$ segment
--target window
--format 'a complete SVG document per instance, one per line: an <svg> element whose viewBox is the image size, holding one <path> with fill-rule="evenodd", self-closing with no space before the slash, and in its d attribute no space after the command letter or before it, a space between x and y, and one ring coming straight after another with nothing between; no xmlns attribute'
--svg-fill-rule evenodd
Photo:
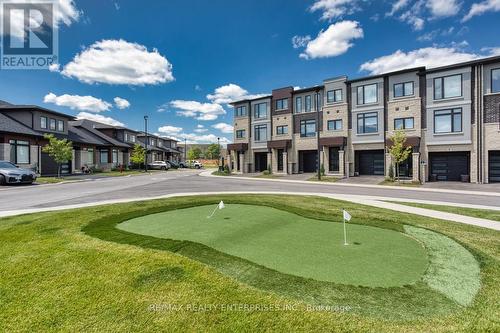
<svg viewBox="0 0 500 333"><path fill-rule="evenodd" d="M281 125L283 126L278 126L276 127L276 131L277 135L284 135L288 134L288 126L286 125Z"/></svg>
<svg viewBox="0 0 500 333"><path fill-rule="evenodd" d="M414 82L404 82L406 83L402 83L394 84L394 98L402 97L407 96L412 96L414 93Z"/></svg>
<svg viewBox="0 0 500 333"><path fill-rule="evenodd" d="M43 129L47 129L47 117L42 116L41 118L40 116L40 127Z"/></svg>
<svg viewBox="0 0 500 333"><path fill-rule="evenodd" d="M100 152L100 163L108 163L108 150L106 149L101 149Z"/></svg>
<svg viewBox="0 0 500 333"><path fill-rule="evenodd" d="M360 105L372 103L376 103L377 101L377 84L369 84L371 85L358 86L357 89L357 104Z"/></svg>
<svg viewBox="0 0 500 333"><path fill-rule="evenodd" d="M64 122L61 120L57 120L57 131L63 132L64 130Z"/></svg>
<svg viewBox="0 0 500 333"><path fill-rule="evenodd" d="M300 136L303 137L312 137L316 135L316 121L314 120L302 120L300 123Z"/></svg>
<svg viewBox="0 0 500 333"><path fill-rule="evenodd" d="M378 132L378 113L374 112L370 113L366 113L358 114L357 117L357 133L359 134L363 134L374 133Z"/></svg>
<svg viewBox="0 0 500 333"><path fill-rule="evenodd" d="M156 146L156 140L153 138L151 138L150 141L150 145L152 146Z"/></svg>
<svg viewBox="0 0 500 333"><path fill-rule="evenodd" d="M462 76L461 74L455 75L444 77L434 78L434 99L436 100L448 98L458 97L462 96Z"/></svg>
<svg viewBox="0 0 500 333"><path fill-rule="evenodd" d="M162 147L163 146L163 142L160 140L158 140L158 147Z"/></svg>
<svg viewBox="0 0 500 333"><path fill-rule="evenodd" d="M334 120L328 120L327 125L327 129L330 131L341 130L342 128L342 119L338 119Z"/></svg>
<svg viewBox="0 0 500 333"><path fill-rule="evenodd" d="M260 103L254 105L254 117L257 118L266 118L267 116L267 103Z"/></svg>
<svg viewBox="0 0 500 333"><path fill-rule="evenodd" d="M131 141L131 142L135 143L136 141L136 136L134 135L130 135Z"/></svg>
<svg viewBox="0 0 500 333"><path fill-rule="evenodd" d="M462 108L456 108L454 109L438 110L434 111L434 133L449 133L462 132Z"/></svg>
<svg viewBox="0 0 500 333"><path fill-rule="evenodd" d="M246 116L247 115L247 111L246 106L240 106L236 108L235 112L235 116L238 117Z"/></svg>
<svg viewBox="0 0 500 333"><path fill-rule="evenodd" d="M296 113L301 113L302 111L302 97L296 97Z"/></svg>
<svg viewBox="0 0 500 333"><path fill-rule="evenodd" d="M284 99L282 99L276 100L276 110L283 110L288 109L288 99L286 98Z"/></svg>
<svg viewBox="0 0 500 333"><path fill-rule="evenodd" d="M255 128L255 141L266 141L267 139L267 125L256 125Z"/></svg>
<svg viewBox="0 0 500 333"><path fill-rule="evenodd" d="M333 103L342 101L342 89L339 89L335 90L327 91L327 103Z"/></svg>
<svg viewBox="0 0 500 333"><path fill-rule="evenodd" d="M492 69L491 74L491 92L494 93L500 92L500 68L496 68L498 69Z"/></svg>
<svg viewBox="0 0 500 333"><path fill-rule="evenodd" d="M414 119L413 117L410 117L406 118L398 118L394 119L394 128L395 130L406 129L413 129L414 127Z"/></svg>
<svg viewBox="0 0 500 333"><path fill-rule="evenodd" d="M307 95L306 97L305 95L305 112L311 112L312 108L312 99L311 95Z"/></svg>
<svg viewBox="0 0 500 333"><path fill-rule="evenodd" d="M236 130L236 138L238 139L245 138L245 130L241 129L242 130Z"/></svg>
<svg viewBox="0 0 500 333"><path fill-rule="evenodd" d="M49 126L50 130L54 130L55 132L56 128L56 120L54 119L50 119Z"/></svg>
<svg viewBox="0 0 500 333"><path fill-rule="evenodd" d="M118 151L117 149L113 149L112 152L112 162L113 164L117 164L118 162Z"/></svg>
<svg viewBox="0 0 500 333"><path fill-rule="evenodd" d="M14 163L15 164L29 164L30 162L30 148L29 141L17 140L9 140L10 146L10 162Z"/></svg>
<svg viewBox="0 0 500 333"><path fill-rule="evenodd" d="M92 148L88 148L87 151L87 163L90 164L94 164L94 150Z"/></svg>

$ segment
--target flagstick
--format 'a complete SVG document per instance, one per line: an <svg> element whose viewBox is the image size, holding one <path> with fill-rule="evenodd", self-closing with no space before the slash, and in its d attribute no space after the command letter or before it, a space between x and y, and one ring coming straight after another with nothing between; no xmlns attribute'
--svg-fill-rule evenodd
<svg viewBox="0 0 500 333"><path fill-rule="evenodd" d="M218 205L214 210L210 216L207 216L207 218L211 218L214 214L218 208Z"/></svg>
<svg viewBox="0 0 500 333"><path fill-rule="evenodd" d="M343 215L343 223L344 239L344 245L348 245L346 238L346 232L345 219L344 212Z"/></svg>

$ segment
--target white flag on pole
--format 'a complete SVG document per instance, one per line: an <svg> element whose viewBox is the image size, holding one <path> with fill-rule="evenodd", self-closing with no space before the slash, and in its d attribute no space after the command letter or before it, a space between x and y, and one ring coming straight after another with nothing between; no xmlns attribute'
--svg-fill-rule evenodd
<svg viewBox="0 0 500 333"><path fill-rule="evenodd" d="M225 206L223 202L224 201L220 201L220 203L218 205L218 209L222 209L226 207Z"/></svg>
<svg viewBox="0 0 500 333"><path fill-rule="evenodd" d="M350 221L351 219L351 215L345 210L343 210L343 219L346 221Z"/></svg>

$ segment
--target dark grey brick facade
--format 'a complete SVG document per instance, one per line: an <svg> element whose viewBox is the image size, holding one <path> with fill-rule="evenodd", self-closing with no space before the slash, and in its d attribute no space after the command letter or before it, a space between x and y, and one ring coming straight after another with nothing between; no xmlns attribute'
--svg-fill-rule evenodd
<svg viewBox="0 0 500 333"><path fill-rule="evenodd" d="M496 94L494 95L489 95L484 97L484 123L489 123L500 122L500 94Z"/></svg>

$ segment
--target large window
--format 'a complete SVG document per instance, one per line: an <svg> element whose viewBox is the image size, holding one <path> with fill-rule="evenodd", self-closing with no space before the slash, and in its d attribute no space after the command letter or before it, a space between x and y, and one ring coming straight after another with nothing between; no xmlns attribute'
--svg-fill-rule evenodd
<svg viewBox="0 0 500 333"><path fill-rule="evenodd" d="M327 91L327 103L334 103L342 101L342 89L339 89L335 90Z"/></svg>
<svg viewBox="0 0 500 333"><path fill-rule="evenodd" d="M118 162L118 151L117 149L113 149L112 152L112 162L113 164L117 164Z"/></svg>
<svg viewBox="0 0 500 333"><path fill-rule="evenodd" d="M462 74L457 74L459 75L454 75L450 76L435 78L434 81L434 99L436 100L449 98L458 97L462 96Z"/></svg>
<svg viewBox="0 0 500 333"><path fill-rule="evenodd" d="M305 95L305 112L311 112L312 110L312 97L311 95L307 95L306 97Z"/></svg>
<svg viewBox="0 0 500 333"><path fill-rule="evenodd" d="M370 113L366 113L358 114L357 117L357 132L358 134L362 134L377 133L378 131L378 113L374 112Z"/></svg>
<svg viewBox="0 0 500 333"><path fill-rule="evenodd" d="M51 118L49 121L49 126L50 130L54 130L55 132L56 128L56 120Z"/></svg>
<svg viewBox="0 0 500 333"><path fill-rule="evenodd" d="M17 140L9 140L10 146L10 162L14 163L15 164L29 164L30 162L30 148L29 141Z"/></svg>
<svg viewBox="0 0 500 333"><path fill-rule="evenodd" d="M238 117L246 116L247 114L247 110L246 106L238 106L235 110L235 116Z"/></svg>
<svg viewBox="0 0 500 333"><path fill-rule="evenodd" d="M303 111L302 108L302 97L296 97L296 113L301 113Z"/></svg>
<svg viewBox="0 0 500 333"><path fill-rule="evenodd" d="M92 148L88 148L87 151L87 163L91 165L94 164L94 150Z"/></svg>
<svg viewBox="0 0 500 333"><path fill-rule="evenodd" d="M337 119L335 120L328 120L327 125L327 129L330 131L334 131L343 129L342 128L342 119Z"/></svg>
<svg viewBox="0 0 500 333"><path fill-rule="evenodd" d="M41 116L40 119L40 127L43 129L47 129L47 117Z"/></svg>
<svg viewBox="0 0 500 333"><path fill-rule="evenodd" d="M100 163L106 164L104 163L109 163L108 154L108 150L106 149L101 149L100 152Z"/></svg>
<svg viewBox="0 0 500 333"><path fill-rule="evenodd" d="M360 105L374 103L378 102L377 101L377 84L369 84L371 85L358 86L357 89L357 104Z"/></svg>
<svg viewBox="0 0 500 333"><path fill-rule="evenodd" d="M57 131L63 132L64 130L64 121L60 120L57 120Z"/></svg>
<svg viewBox="0 0 500 333"><path fill-rule="evenodd" d="M257 118L266 118L267 116L267 103L260 103L254 105L254 117Z"/></svg>
<svg viewBox="0 0 500 333"><path fill-rule="evenodd" d="M286 125L281 125L283 126L278 126L276 127L276 131L277 135L283 135L288 134L288 126Z"/></svg>
<svg viewBox="0 0 500 333"><path fill-rule="evenodd" d="M267 139L267 125L256 125L255 128L255 141L266 141Z"/></svg>
<svg viewBox="0 0 500 333"><path fill-rule="evenodd" d="M241 130L236 130L236 138L239 139L245 138L245 130L243 129L239 129Z"/></svg>
<svg viewBox="0 0 500 333"><path fill-rule="evenodd" d="M395 130L408 129L413 129L414 127L414 119L413 117L410 117L406 118L398 118L394 119L394 126Z"/></svg>
<svg viewBox="0 0 500 333"><path fill-rule="evenodd" d="M282 99L280 99L276 100L276 110L283 110L288 109L288 99L286 98Z"/></svg>
<svg viewBox="0 0 500 333"><path fill-rule="evenodd" d="M303 137L312 137L316 135L316 121L314 120L302 120L300 123L300 136Z"/></svg>
<svg viewBox="0 0 500 333"><path fill-rule="evenodd" d="M404 82L406 83L402 83L394 84L394 98L409 96L412 96L414 93L414 82Z"/></svg>
<svg viewBox="0 0 500 333"><path fill-rule="evenodd" d="M496 68L498 69L492 69L491 72L491 92L494 93L500 92L500 68Z"/></svg>
<svg viewBox="0 0 500 333"><path fill-rule="evenodd" d="M438 110L434 111L434 133L449 133L462 132L462 108L455 108L454 109Z"/></svg>

